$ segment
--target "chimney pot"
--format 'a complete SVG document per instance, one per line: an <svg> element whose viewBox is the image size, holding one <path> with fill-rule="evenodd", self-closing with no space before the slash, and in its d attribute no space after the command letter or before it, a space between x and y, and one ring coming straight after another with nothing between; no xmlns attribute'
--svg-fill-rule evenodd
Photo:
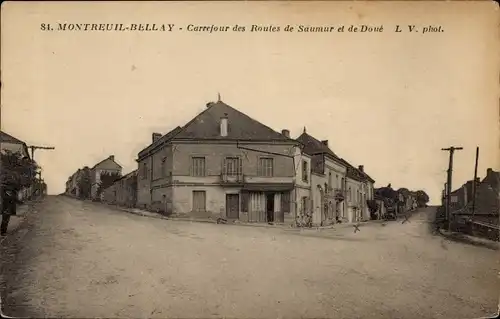
<svg viewBox="0 0 500 319"><path fill-rule="evenodd" d="M362 172L364 172L364 165L359 165L358 169Z"/></svg>
<svg viewBox="0 0 500 319"><path fill-rule="evenodd" d="M155 133L157 132L153 133L152 134L152 141L153 143L158 140L158 139L162 137L162 134L160 133Z"/></svg>
<svg viewBox="0 0 500 319"><path fill-rule="evenodd" d="M322 142L321 140L322 144L325 144L323 145L328 146L328 140L322 140Z"/></svg>
<svg viewBox="0 0 500 319"><path fill-rule="evenodd" d="M290 131L287 129L283 129L282 131L282 135L283 135L288 138L290 138Z"/></svg>

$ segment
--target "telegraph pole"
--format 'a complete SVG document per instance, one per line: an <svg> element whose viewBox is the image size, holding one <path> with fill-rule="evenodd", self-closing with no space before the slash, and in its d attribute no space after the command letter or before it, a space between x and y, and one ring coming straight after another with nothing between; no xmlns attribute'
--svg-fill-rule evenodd
<svg viewBox="0 0 500 319"><path fill-rule="evenodd" d="M53 150L56 148L54 147L40 146L32 145L27 147L31 150L31 158L35 163L35 159L34 156L35 150L41 149L42 150ZM41 183L42 185L41 171L36 173L38 176L38 183L37 188L40 192L41 194L42 190Z"/></svg>
<svg viewBox="0 0 500 319"><path fill-rule="evenodd" d="M56 148L54 147L49 147L39 146L31 145L33 146L28 146L29 149L31 149L31 157L33 161L35 160L34 157L34 151L38 149L49 150L53 150Z"/></svg>
<svg viewBox="0 0 500 319"><path fill-rule="evenodd" d="M448 230L450 230L451 218L451 212L450 210L452 186L452 180L453 160L454 152L457 150L463 150L463 147L458 147L453 146L446 148L442 148L442 151L448 151L449 153L449 167L447 173L447 188L446 197L446 214L448 225Z"/></svg>
<svg viewBox="0 0 500 319"><path fill-rule="evenodd" d="M475 219L474 218L475 210L476 198L477 182L476 184L477 176L478 161L479 155L479 147L477 147L476 150L475 168L474 172L473 189L472 211L472 215L471 220Z"/></svg>

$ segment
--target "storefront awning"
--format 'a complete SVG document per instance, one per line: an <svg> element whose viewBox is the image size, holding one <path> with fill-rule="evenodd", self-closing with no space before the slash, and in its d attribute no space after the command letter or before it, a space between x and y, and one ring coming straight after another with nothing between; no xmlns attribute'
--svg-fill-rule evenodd
<svg viewBox="0 0 500 319"><path fill-rule="evenodd" d="M250 184L246 184L243 186L243 190L247 191L262 192L278 192L289 191L293 189L294 187L293 183L252 183Z"/></svg>

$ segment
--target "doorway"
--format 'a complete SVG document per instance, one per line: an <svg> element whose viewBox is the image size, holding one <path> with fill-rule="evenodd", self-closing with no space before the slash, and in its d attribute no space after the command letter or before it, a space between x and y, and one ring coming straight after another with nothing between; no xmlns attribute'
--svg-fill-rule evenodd
<svg viewBox="0 0 500 319"><path fill-rule="evenodd" d="M267 222L274 222L274 196L275 198L274 193L267 193L266 196L266 208L267 218Z"/></svg>
<svg viewBox="0 0 500 319"><path fill-rule="evenodd" d="M239 194L226 194L226 215L228 219L238 219L239 217Z"/></svg>

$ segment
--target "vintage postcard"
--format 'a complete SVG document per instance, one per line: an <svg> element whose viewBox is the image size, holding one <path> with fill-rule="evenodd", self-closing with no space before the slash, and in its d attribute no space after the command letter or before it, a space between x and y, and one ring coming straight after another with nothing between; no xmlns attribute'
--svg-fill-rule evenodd
<svg viewBox="0 0 500 319"><path fill-rule="evenodd" d="M499 132L500 70L500 6L493 1L136 1L91 2L7 1L1 5L1 162L0 313L3 318L99 318L487 318L499 315L499 232L500 136Z"/></svg>

